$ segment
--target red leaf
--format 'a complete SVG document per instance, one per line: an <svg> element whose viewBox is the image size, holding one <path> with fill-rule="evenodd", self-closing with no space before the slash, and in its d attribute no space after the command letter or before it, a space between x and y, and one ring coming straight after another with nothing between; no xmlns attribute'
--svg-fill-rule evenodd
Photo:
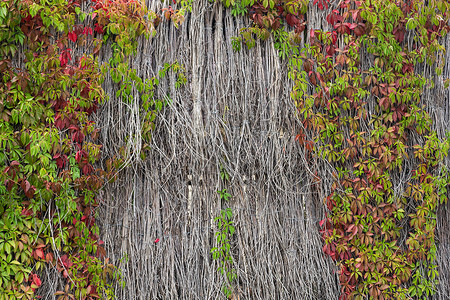
<svg viewBox="0 0 450 300"><path fill-rule="evenodd" d="M159 242L161 240L158 238L157 239L156 238L154 242L155 244Z"/></svg>
<svg viewBox="0 0 450 300"><path fill-rule="evenodd" d="M343 17L340 15L338 10L333 10L326 18L327 21L330 25L334 26L336 22L341 22L343 21Z"/></svg>
<svg viewBox="0 0 450 300"><path fill-rule="evenodd" d="M82 34L91 35L93 34L93 31L91 27L85 27L82 33Z"/></svg>
<svg viewBox="0 0 450 300"><path fill-rule="evenodd" d="M14 186L15 182L9 179L7 179L5 180L5 184L6 186L8 191L11 191Z"/></svg>
<svg viewBox="0 0 450 300"><path fill-rule="evenodd" d="M327 54L331 56L332 54L333 56L336 51L334 46L332 45L328 45L326 48Z"/></svg>
<svg viewBox="0 0 450 300"><path fill-rule="evenodd" d="M313 149L314 145L312 141L306 141L305 144L305 148L309 151L311 152Z"/></svg>
<svg viewBox="0 0 450 300"><path fill-rule="evenodd" d="M348 23L344 23L340 22L336 24L335 23L334 27L337 31L338 33L343 34L345 33L350 34L350 24Z"/></svg>
<svg viewBox="0 0 450 300"><path fill-rule="evenodd" d="M312 71L310 71L309 74L309 79L312 85L313 84L315 86L319 85L318 84L317 81L317 77L316 72Z"/></svg>
<svg viewBox="0 0 450 300"><path fill-rule="evenodd" d="M306 26L306 22L301 22L303 23L298 23L295 28L295 33L299 34L303 32L305 30Z"/></svg>
<svg viewBox="0 0 450 300"><path fill-rule="evenodd" d="M61 114L57 113L55 117L55 125L59 130L63 130L68 124L68 119L63 117L62 116Z"/></svg>
<svg viewBox="0 0 450 300"><path fill-rule="evenodd" d="M280 26L280 22L277 18L272 24L272 28L273 30L277 30Z"/></svg>
<svg viewBox="0 0 450 300"><path fill-rule="evenodd" d="M40 279L38 275L36 274L32 274L30 278L31 282L32 280L31 286L33 290L41 286L41 284L42 284Z"/></svg>
<svg viewBox="0 0 450 300"><path fill-rule="evenodd" d="M381 98L379 103L381 107L385 110L387 110L390 106L390 99L388 97L384 97L382 98Z"/></svg>
<svg viewBox="0 0 450 300"><path fill-rule="evenodd" d="M402 68L402 72L405 74L408 73L412 73L414 71L414 67L412 63L408 63L410 64L404 64Z"/></svg>
<svg viewBox="0 0 450 300"><path fill-rule="evenodd" d="M59 153L58 153L54 155L53 159L57 160L56 161L57 166L59 169L63 169L65 166L68 160L67 157L67 155L62 155Z"/></svg>
<svg viewBox="0 0 450 300"><path fill-rule="evenodd" d="M79 132L74 132L72 135L72 141L76 142L81 143L84 141L85 136L82 132L78 131Z"/></svg>
<svg viewBox="0 0 450 300"><path fill-rule="evenodd" d="M87 175L92 173L93 172L93 168L91 164L87 164L82 168L83 174Z"/></svg>
<svg viewBox="0 0 450 300"><path fill-rule="evenodd" d="M295 140L297 140L300 144L301 145L305 144L304 143L304 139L305 135L303 133L299 133L301 134L296 135Z"/></svg>
<svg viewBox="0 0 450 300"><path fill-rule="evenodd" d="M69 48L62 51L59 59L62 67L66 66L69 60L70 61L71 59L71 55L70 53L71 49Z"/></svg>
<svg viewBox="0 0 450 300"><path fill-rule="evenodd" d="M289 13L286 17L286 20L289 26L293 27L297 24L299 20L294 15L290 14Z"/></svg>
<svg viewBox="0 0 450 300"><path fill-rule="evenodd" d="M34 258L37 259L44 259L44 253L42 249L37 249L35 250L34 251Z"/></svg>
<svg viewBox="0 0 450 300"><path fill-rule="evenodd" d="M304 70L309 73L310 72L312 71L313 67L313 61L311 59L307 59L304 63L303 66Z"/></svg>
<svg viewBox="0 0 450 300"><path fill-rule="evenodd" d="M334 30L332 33L332 44L335 45L337 40L337 34Z"/></svg>
<svg viewBox="0 0 450 300"><path fill-rule="evenodd" d="M60 258L60 262L67 268L69 268L73 266L73 262L69 259L67 255L66 254L64 255ZM65 279L67 276L69 275L65 276Z"/></svg>
<svg viewBox="0 0 450 300"><path fill-rule="evenodd" d="M26 180L24 180L21 182L21 186L25 193L26 192L28 191L30 187L30 183Z"/></svg>
<svg viewBox="0 0 450 300"><path fill-rule="evenodd" d="M32 187L26 191L25 194L29 199L33 198L36 188L34 186L30 186Z"/></svg>
<svg viewBox="0 0 450 300"><path fill-rule="evenodd" d="M77 34L73 31L71 32L69 32L68 35L68 39L75 43L77 40Z"/></svg>
<svg viewBox="0 0 450 300"><path fill-rule="evenodd" d="M327 10L328 8L328 6L329 0L315 0L314 3L314 4L318 4L318 8L322 10L324 9L324 6Z"/></svg>
<svg viewBox="0 0 450 300"><path fill-rule="evenodd" d="M81 150L80 150L75 154L75 158L78 163L80 163L83 157L84 157L85 151Z"/></svg>
<svg viewBox="0 0 450 300"><path fill-rule="evenodd" d="M355 9L354 11L353 9L352 16L353 20L355 21L360 20L360 14L361 10L357 9Z"/></svg>
<svg viewBox="0 0 450 300"><path fill-rule="evenodd" d="M358 23L356 27L354 28L354 32L356 36L361 36L365 33L366 27L365 29L365 24L363 23Z"/></svg>
<svg viewBox="0 0 450 300"><path fill-rule="evenodd" d="M33 211L29 209L23 208L22 212L21 213L22 216L31 216L33 213Z"/></svg>
<svg viewBox="0 0 450 300"><path fill-rule="evenodd" d="M166 20L170 20L172 14L168 9L166 12L165 10L164 17L165 15Z"/></svg>
<svg viewBox="0 0 450 300"><path fill-rule="evenodd" d="M47 262L53 261L53 257L52 253L47 253L45 259Z"/></svg>
<svg viewBox="0 0 450 300"><path fill-rule="evenodd" d="M102 34L104 33L103 26L99 25L101 24L96 23L94 27L94 29L98 34Z"/></svg>
<svg viewBox="0 0 450 300"><path fill-rule="evenodd" d="M60 58L59 58L61 66L62 67L66 65L67 65L68 60L61 54Z"/></svg>
<svg viewBox="0 0 450 300"><path fill-rule="evenodd" d="M262 18L261 14L257 13L258 14L254 14L254 21L259 25L257 26L264 27L263 20L263 16Z"/></svg>

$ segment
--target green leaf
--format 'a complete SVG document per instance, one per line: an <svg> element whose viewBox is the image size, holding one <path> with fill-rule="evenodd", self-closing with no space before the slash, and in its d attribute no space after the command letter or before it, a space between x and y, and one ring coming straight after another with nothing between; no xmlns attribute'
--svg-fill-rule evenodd
<svg viewBox="0 0 450 300"><path fill-rule="evenodd" d="M415 18L412 18L408 19L408 20L406 24L406 28L409 30L414 30L417 26L417 20L413 19Z"/></svg>
<svg viewBox="0 0 450 300"><path fill-rule="evenodd" d="M230 235L233 235L235 231L235 227L231 225L230 224L229 229Z"/></svg>
<svg viewBox="0 0 450 300"><path fill-rule="evenodd" d="M230 208L229 207L226 211L227 216L230 221L232 218L232 212Z"/></svg>

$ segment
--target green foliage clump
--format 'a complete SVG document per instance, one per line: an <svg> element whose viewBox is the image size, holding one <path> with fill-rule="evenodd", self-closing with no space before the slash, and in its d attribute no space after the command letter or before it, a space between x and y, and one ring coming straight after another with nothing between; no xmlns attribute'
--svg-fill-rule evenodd
<svg viewBox="0 0 450 300"><path fill-rule="evenodd" d="M157 113L161 110L164 103L154 99L153 92L158 83L157 77L143 81L129 66L129 57L136 53L138 36L153 36L159 17L137 1L95 1L91 25L81 25L88 15L80 10L80 1L54 0L50 1L34 0L23 1L8 0L0 2L0 183L0 256L1 260L0 283L0 299L35 299L35 291L43 284L39 275L44 266L53 265L66 281L64 289L54 294L60 299L114 298L114 287L121 278L120 270L109 262L99 236L95 208L99 204L98 193L106 181L114 179L118 168L124 160L115 158L107 160L105 169L99 168L102 145L98 143L99 130L90 117L106 99L102 84L105 72L109 72L116 83L122 84L116 97L129 102L132 88L136 87L142 99L142 136L148 139ZM107 39L112 40L114 54L109 64L99 66L97 54ZM180 65L174 63L166 65L159 75L163 77L169 69L179 73L178 85L186 82ZM78 45L93 50L73 58L72 46ZM24 56L17 55L18 45L24 45ZM18 69L13 61L24 58Z"/></svg>

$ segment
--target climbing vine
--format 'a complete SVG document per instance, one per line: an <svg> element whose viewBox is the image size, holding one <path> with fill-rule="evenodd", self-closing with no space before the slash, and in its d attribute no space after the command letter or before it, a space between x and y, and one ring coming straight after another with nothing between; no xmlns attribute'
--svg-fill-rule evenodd
<svg viewBox="0 0 450 300"><path fill-rule="evenodd" d="M215 234L216 243L217 245L211 249L211 252L214 260L218 261L219 265L218 270L225 279L225 282L222 287L223 294L228 298L233 294L234 289L233 284L237 277L236 271L233 267L233 262L231 248L232 238L235 232L235 228L233 220L233 210L229 207L222 209L219 216L214 219L217 226L217 231ZM217 191L221 202L225 205L227 205L231 197L226 188ZM226 184L229 180L229 175L221 165L220 173L221 179Z"/></svg>
<svg viewBox="0 0 450 300"><path fill-rule="evenodd" d="M231 40L234 48L238 52L243 42L249 49L255 45L255 38L266 40L271 34L281 57L288 58L289 78L295 83L291 96L297 106L303 128L295 138L305 149L306 154L327 161L334 168L332 192L324 201L328 211L327 218L320 222L324 243L323 252L337 262L343 299L351 298L362 299L368 296L379 299L406 299L410 297L424 298L434 294L437 281L436 249L435 235L437 206L447 201L448 174L443 162L449 151L449 141L439 139L432 127L432 120L422 102L423 91L434 86L433 82L416 71L427 66L434 66L437 75L442 74L443 62L439 55L445 51L441 43L449 29L448 21L450 7L447 1L433 1L426 4L421 1L358 1L350 0L340 1L337 7L332 7L329 1L316 0L312 3L320 9L329 9L326 20L332 30L324 31L308 28L309 42L302 50L297 46L307 25L305 15L308 1L242 1L254 23L252 27L241 29L239 35ZM240 6L235 2L225 2L226 6Z"/></svg>
<svg viewBox="0 0 450 300"><path fill-rule="evenodd" d="M99 203L98 192L107 181L115 178L118 167L123 164L125 157L107 160L105 168L100 167L101 145L98 140L99 130L90 117L108 99L101 85L105 74L109 73L120 88L116 96L123 101L130 101L131 94L136 90L141 100L142 130L140 135L148 143L156 116L165 103L154 98L154 89L168 70L178 73L178 86L186 81L181 68L177 63L167 64L158 76L144 81L129 66L129 57L136 53L138 36L152 37L161 19L156 13L150 11L139 1L110 1L94 0L91 13L81 11L82 0L26 0L2 0L0 4L0 179L0 245L1 268L0 275L0 299L34 299L38 297L37 289L42 285L41 270L47 266L53 266L59 272L64 283L63 289L56 292L57 299L114 299L114 285L121 277L120 270L109 261L99 236L95 208ZM97 59L98 51L111 40L113 55L110 61L101 66ZM72 48L91 49L75 56ZM148 150L148 144L143 143L142 150ZM88 16L92 22L84 26ZM19 44L25 51L18 53Z"/></svg>
<svg viewBox="0 0 450 300"><path fill-rule="evenodd" d="M98 64L90 55L81 57L73 64L67 36L69 29L75 26L76 15L81 13L75 3L69 4L64 1L52 1L51 6L42 5L40 1L11 1L2 1L2 23L11 26L16 34L8 38L2 52L1 110L2 116L0 123L2 139L1 164L1 178L4 184L1 188L0 253L2 260L1 294L4 299L35 298L35 291L42 284L38 272L47 264L54 265L66 282L66 288L56 294L65 299L69 297L83 298L97 296L112 298L110 279L119 275L113 265L102 259L106 253L99 238L93 209L98 203L95 194L103 182L101 170L93 168L99 157L101 146L95 143L98 131L88 118L103 101L104 95L100 86L101 76ZM17 42L29 48L23 55L25 59L20 69L11 64L23 54L16 54ZM85 40L91 32L84 30Z"/></svg>
<svg viewBox="0 0 450 300"><path fill-rule="evenodd" d="M315 132L313 153L333 164L336 169L333 191L325 201L330 213L321 223L325 243L323 251L338 263L342 288L342 298L371 296L377 298L405 299L409 297L427 297L434 293L437 277L435 232L437 206L446 201L448 178L442 162L449 149L448 141L440 141L431 127L432 120L421 103L421 92L433 83L414 71L415 64L437 64L435 53L444 49L438 42L449 30L446 17L448 4L436 2L427 6L415 1L396 2L374 1L368 2L346 1L328 16L327 20L334 32L310 31L311 46L303 58L302 70L313 86L313 92L310 96L300 85L296 85L293 94L307 127ZM365 47L373 60L365 70L361 53ZM404 191L398 190L400 172L407 172ZM421 136L412 147L408 141L414 138L414 133ZM405 42L406 33L412 34L412 46ZM342 49L337 46L338 37L343 38L345 45ZM401 231L408 232L405 244L400 239ZM437 67L438 75L443 65Z"/></svg>

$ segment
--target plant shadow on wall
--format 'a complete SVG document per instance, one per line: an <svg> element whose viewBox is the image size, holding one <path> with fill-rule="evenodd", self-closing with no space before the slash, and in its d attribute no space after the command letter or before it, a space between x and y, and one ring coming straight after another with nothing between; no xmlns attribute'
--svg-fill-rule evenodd
<svg viewBox="0 0 450 300"><path fill-rule="evenodd" d="M124 155L106 160L105 169L99 167L102 147L98 140L99 130L90 117L107 98L101 85L106 72L121 86L116 96L123 101L130 101L132 92L139 95L141 125L139 134L144 140L142 149L138 149L145 156L156 116L165 103L154 98L154 91L161 77L171 70L178 75L177 86L185 82L182 67L176 63L166 64L158 76L143 81L129 66L129 57L136 53L137 38L143 35L147 38L155 34L155 28L162 18L137 1L110 1L94 0L89 14L80 10L84 1L49 0L5 0L0 3L0 181L0 299L35 299L39 297L39 287L43 284L41 274L43 268L52 267L58 272L63 283L62 289L56 292L57 299L114 299L114 286L122 280L121 271L108 260L99 235L95 209L99 203L98 193L105 183L117 177L117 171L125 165L128 158ZM109 62L100 67L96 56L106 40L111 40L114 54ZM93 50L73 58L72 47ZM179 17L185 12L177 11Z"/></svg>
<svg viewBox="0 0 450 300"><path fill-rule="evenodd" d="M433 121L423 104L423 91L434 87L434 82L417 71L435 66L435 75L440 76L444 65L441 54L445 52L442 42L449 29L450 4L446 1L389 1L381 0L363 1L345 0L332 4L328 1L316 0L312 3L320 9L327 9L326 21L332 29L328 32L312 28L308 30L309 43L301 49L297 46L302 37L300 33L305 30L308 1L261 0L221 1L235 12L247 14L254 22L252 27L241 29L239 35L230 41L237 52L244 43L249 49L255 45L255 39L267 40L271 34L282 58L288 60L289 78L295 83L291 95L304 128L296 135L296 140L305 147L305 152L326 162L334 180L331 194L323 200L328 210L326 218L320 222L322 236L324 240L323 252L334 260L339 268L339 277L342 289L341 299L364 299L368 297L379 299L421 299L431 297L436 291L438 268L436 264L436 214L438 206L447 201L449 177L444 161L449 149L449 140L439 139L432 126ZM450 80L444 79L446 89Z"/></svg>

